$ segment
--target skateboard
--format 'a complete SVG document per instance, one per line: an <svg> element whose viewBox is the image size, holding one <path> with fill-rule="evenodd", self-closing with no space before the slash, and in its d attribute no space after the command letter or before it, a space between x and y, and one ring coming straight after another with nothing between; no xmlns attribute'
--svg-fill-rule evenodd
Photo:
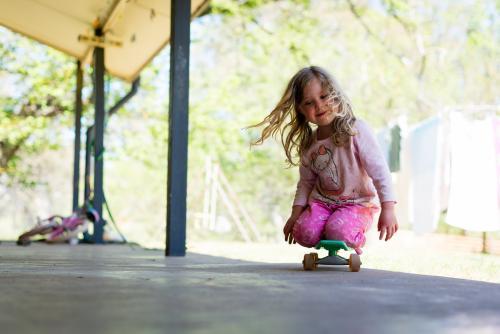
<svg viewBox="0 0 500 334"><path fill-rule="evenodd" d="M303 270L315 270L318 265L348 265L351 272L359 272L361 265L361 261L359 255L354 253L350 255L348 259L347 259L336 254L341 249L348 251L349 249L344 241L336 240L322 240L314 247L318 250L322 248L326 249L328 252L328 256L320 259L318 256L318 253L310 253L304 255L303 264Z"/></svg>

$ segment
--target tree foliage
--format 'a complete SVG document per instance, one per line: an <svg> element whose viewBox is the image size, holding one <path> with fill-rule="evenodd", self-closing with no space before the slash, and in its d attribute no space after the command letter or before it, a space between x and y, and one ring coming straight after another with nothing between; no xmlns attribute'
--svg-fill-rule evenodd
<svg viewBox="0 0 500 334"><path fill-rule="evenodd" d="M296 178L296 170L287 168L280 143L271 140L263 146L250 149L249 145L258 135L258 129L244 129L263 119L278 100L291 76L301 67L313 64L327 68L339 81L353 101L355 114L378 128L402 115L414 123L453 105L498 103L497 91L500 53L498 10L496 1L370 0L294 0L282 1L260 0L212 0L210 12L192 23L190 98L189 169L189 211L201 211L205 160L208 155L218 161L244 203L262 225L266 227L274 210L287 215ZM0 175L17 176L17 180L26 180L30 155L57 146L65 132L72 129L75 62L57 52L2 29L0 33L0 77L3 83L0 98ZM120 121L110 120L107 136L108 159L138 162L160 181L165 179L167 134L168 50L164 50L142 74L141 92L121 112ZM108 88L108 106L126 92L127 85L111 79ZM85 103L89 105L91 92L86 90Z"/></svg>
<svg viewBox="0 0 500 334"><path fill-rule="evenodd" d="M248 150L248 144L259 134L257 129L242 131L243 127L259 122L275 105L292 75L301 67L315 64L325 67L336 76L353 101L356 114L378 128L403 115L413 124L451 105L497 103L497 97L492 89L499 76L494 69L498 67L497 16L493 2L432 1L266 1L257 6L236 6L234 1L215 1L213 14L202 19L203 32L192 46L196 79L192 80L192 92L201 94L191 98L191 162L207 153L216 156L244 198L261 221L270 221L269 213L277 206L284 216L288 212L297 171L284 168L284 156L279 143L271 142L264 146ZM190 173L201 172L201 168L192 168ZM201 200L193 195L193 206ZM197 54L206 55L201 59L196 59ZM198 160L196 167L204 165Z"/></svg>
<svg viewBox="0 0 500 334"><path fill-rule="evenodd" d="M46 149L57 149L61 140L61 130L52 131L60 125L67 127L72 123L71 113L74 103L75 64L70 58L56 51L12 33L2 28L0 32L0 76L2 83L0 94L0 175L8 175L11 181L26 182L29 178L29 164L21 163L22 156L28 161L30 155Z"/></svg>

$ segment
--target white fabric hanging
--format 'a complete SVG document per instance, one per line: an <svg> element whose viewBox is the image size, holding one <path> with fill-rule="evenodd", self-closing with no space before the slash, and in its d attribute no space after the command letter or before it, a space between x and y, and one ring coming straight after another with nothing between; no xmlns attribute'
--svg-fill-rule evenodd
<svg viewBox="0 0 500 334"><path fill-rule="evenodd" d="M396 173L392 173L393 177L393 184L396 192L397 204L395 207L399 225L401 226L407 226L411 224L410 218L411 218L410 210L411 206L410 201L410 184L411 180L410 167L410 154L408 133L403 132L401 141L400 164L400 170Z"/></svg>
<svg viewBox="0 0 500 334"><path fill-rule="evenodd" d="M408 141L409 150L410 176L410 220L416 233L422 233L433 232L437 227L441 208L440 201L441 171L440 167L442 158L441 149L441 116L436 116L426 120L410 129Z"/></svg>
<svg viewBox="0 0 500 334"><path fill-rule="evenodd" d="M386 163L389 163L389 150L391 141L390 132L390 128L386 127L378 132L376 136L376 138L382 153L385 159Z"/></svg>
<svg viewBox="0 0 500 334"><path fill-rule="evenodd" d="M498 203L496 154L494 126L494 116L487 117L483 120L467 120L461 113L451 113L451 168L449 202L446 223L470 231L493 231L500 230L499 209Z"/></svg>

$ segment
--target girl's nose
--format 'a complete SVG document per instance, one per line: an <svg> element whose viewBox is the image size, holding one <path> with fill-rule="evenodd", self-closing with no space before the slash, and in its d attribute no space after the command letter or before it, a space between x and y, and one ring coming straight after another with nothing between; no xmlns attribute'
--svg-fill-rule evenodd
<svg viewBox="0 0 500 334"><path fill-rule="evenodd" d="M316 105L316 109L319 111L321 111L323 108L325 104L323 101L319 100L315 105Z"/></svg>

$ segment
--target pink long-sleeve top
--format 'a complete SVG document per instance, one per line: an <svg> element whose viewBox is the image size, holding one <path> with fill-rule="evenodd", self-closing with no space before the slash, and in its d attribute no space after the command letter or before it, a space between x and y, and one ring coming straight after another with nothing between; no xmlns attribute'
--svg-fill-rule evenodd
<svg viewBox="0 0 500 334"><path fill-rule="evenodd" d="M293 205L305 206L310 200L318 200L328 203L336 204L374 202L378 194L379 202L396 201L392 185L392 181L389 169L372 131L364 121L357 119L354 124L356 135L350 138L350 143L344 147L336 147L330 137L319 141L314 133L315 141L301 158L301 162L299 170L300 176Z"/></svg>

